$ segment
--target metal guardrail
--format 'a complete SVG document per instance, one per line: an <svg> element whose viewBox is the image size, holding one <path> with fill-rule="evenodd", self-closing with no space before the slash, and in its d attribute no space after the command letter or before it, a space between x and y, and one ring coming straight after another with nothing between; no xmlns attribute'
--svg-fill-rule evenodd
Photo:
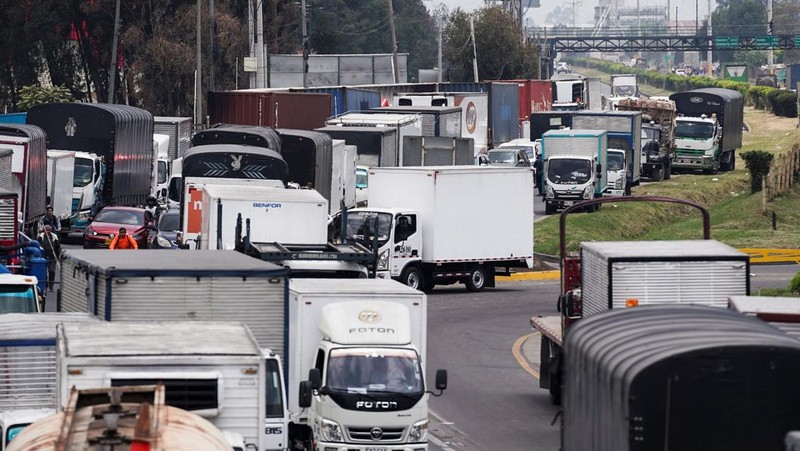
<svg viewBox="0 0 800 451"><path fill-rule="evenodd" d="M800 264L800 249L768 249L746 248L741 248L740 251L749 255L751 263L795 263Z"/></svg>

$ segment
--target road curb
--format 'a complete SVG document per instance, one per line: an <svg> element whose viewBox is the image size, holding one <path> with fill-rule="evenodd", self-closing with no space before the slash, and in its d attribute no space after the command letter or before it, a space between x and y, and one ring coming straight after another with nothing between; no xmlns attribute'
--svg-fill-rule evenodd
<svg viewBox="0 0 800 451"><path fill-rule="evenodd" d="M510 281L533 280L554 280L560 278L560 270L551 270L549 271L535 271L514 273L510 276L496 276L496 279L500 281Z"/></svg>

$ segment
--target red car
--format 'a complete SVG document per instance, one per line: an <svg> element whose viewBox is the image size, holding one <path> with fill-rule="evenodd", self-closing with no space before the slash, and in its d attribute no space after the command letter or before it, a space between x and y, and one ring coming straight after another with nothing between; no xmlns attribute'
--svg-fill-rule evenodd
<svg viewBox="0 0 800 451"><path fill-rule="evenodd" d="M145 225L145 210L141 208L108 206L102 209L99 213L85 230L84 235L84 248L108 248L112 240L118 233L120 228L125 228L129 236L135 239L140 249L147 249L147 235Z"/></svg>

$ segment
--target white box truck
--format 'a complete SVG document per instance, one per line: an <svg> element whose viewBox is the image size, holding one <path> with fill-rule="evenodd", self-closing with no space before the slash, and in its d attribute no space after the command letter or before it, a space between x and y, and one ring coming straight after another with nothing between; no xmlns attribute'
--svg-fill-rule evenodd
<svg viewBox="0 0 800 451"><path fill-rule="evenodd" d="M55 413L57 409L57 386L55 350L56 346L56 328L58 324L66 324L100 322L92 315L77 313L64 314L58 313L25 314L15 313L0 314L0 449L6 450L9 443L28 425L40 419Z"/></svg>
<svg viewBox="0 0 800 451"><path fill-rule="evenodd" d="M377 112L371 113L346 113L340 116L332 118L325 122L327 126L369 126L397 129L397 144L396 153L398 160L393 162L380 162L381 166L389 166L402 165L403 145L403 138L406 136L421 136L423 128L422 114L381 113Z"/></svg>
<svg viewBox="0 0 800 451"><path fill-rule="evenodd" d="M191 320L235 321L247 324L262 347L284 340L279 330L284 322L284 306L287 297L286 288L288 272L285 268L255 259L234 251L206 250L179 252L171 250L139 250L135 252L101 252L94 250L70 250L65 252L61 267L61 286L58 296L58 312L89 312L107 321L174 321ZM270 345L273 350L282 354L283 348Z"/></svg>
<svg viewBox="0 0 800 451"><path fill-rule="evenodd" d="M188 411L205 418L221 430L241 435L247 446L256 446L258 450L286 449L286 431L282 424L285 416L283 387L279 362L273 357L273 365L268 365L263 351L247 327L240 323L169 321L171 322L76 324L59 326L57 337L58 400L61 408L66 406L72 387L79 389L164 384L166 404Z"/></svg>
<svg viewBox="0 0 800 451"><path fill-rule="evenodd" d="M471 292L494 286L497 268L533 267L533 176L531 168L502 168L486 166L441 166L430 167L371 168L369 175L369 207L348 210L345 227L341 219L334 218L332 236L333 241L354 242L377 247L376 276L382 278L393 278L417 289L430 290L436 285L463 282Z"/></svg>
<svg viewBox="0 0 800 451"><path fill-rule="evenodd" d="M332 157L331 196L329 208L329 212L332 214L341 210L343 205L347 208L353 208L356 204L356 173L357 147L354 145L347 145L345 140L333 139Z"/></svg>
<svg viewBox="0 0 800 451"><path fill-rule="evenodd" d="M73 187L75 163L75 152L69 151L47 150L47 204L53 207L53 214L61 220L65 221L70 218L72 213L73 193Z"/></svg>
<svg viewBox="0 0 800 451"><path fill-rule="evenodd" d="M607 142L607 132L603 130L549 130L542 135L541 156L543 162L542 181L544 188L545 211L548 215L581 201L601 197L608 187ZM596 210L597 204L591 208Z"/></svg>
<svg viewBox="0 0 800 451"><path fill-rule="evenodd" d="M287 360L290 390L301 388L299 393L290 391L289 400L295 444L316 443L315 449L360 451L379 450L427 450L429 381L425 378L427 318L426 295L394 281L377 279L348 280L334 279L294 279L290 286L289 317L289 354ZM438 370L436 378L436 389L446 389L446 371Z"/></svg>

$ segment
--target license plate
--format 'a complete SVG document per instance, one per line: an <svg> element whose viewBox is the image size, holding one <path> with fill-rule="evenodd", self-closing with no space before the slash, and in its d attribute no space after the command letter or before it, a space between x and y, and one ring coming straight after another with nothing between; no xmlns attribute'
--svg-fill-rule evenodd
<svg viewBox="0 0 800 451"><path fill-rule="evenodd" d="M565 201L563 202L564 206L569 207L567 206L571 206L575 203L572 201Z"/></svg>
<svg viewBox="0 0 800 451"><path fill-rule="evenodd" d="M366 448L366 451L387 451L387 448L385 447L369 447L371 448Z"/></svg>

